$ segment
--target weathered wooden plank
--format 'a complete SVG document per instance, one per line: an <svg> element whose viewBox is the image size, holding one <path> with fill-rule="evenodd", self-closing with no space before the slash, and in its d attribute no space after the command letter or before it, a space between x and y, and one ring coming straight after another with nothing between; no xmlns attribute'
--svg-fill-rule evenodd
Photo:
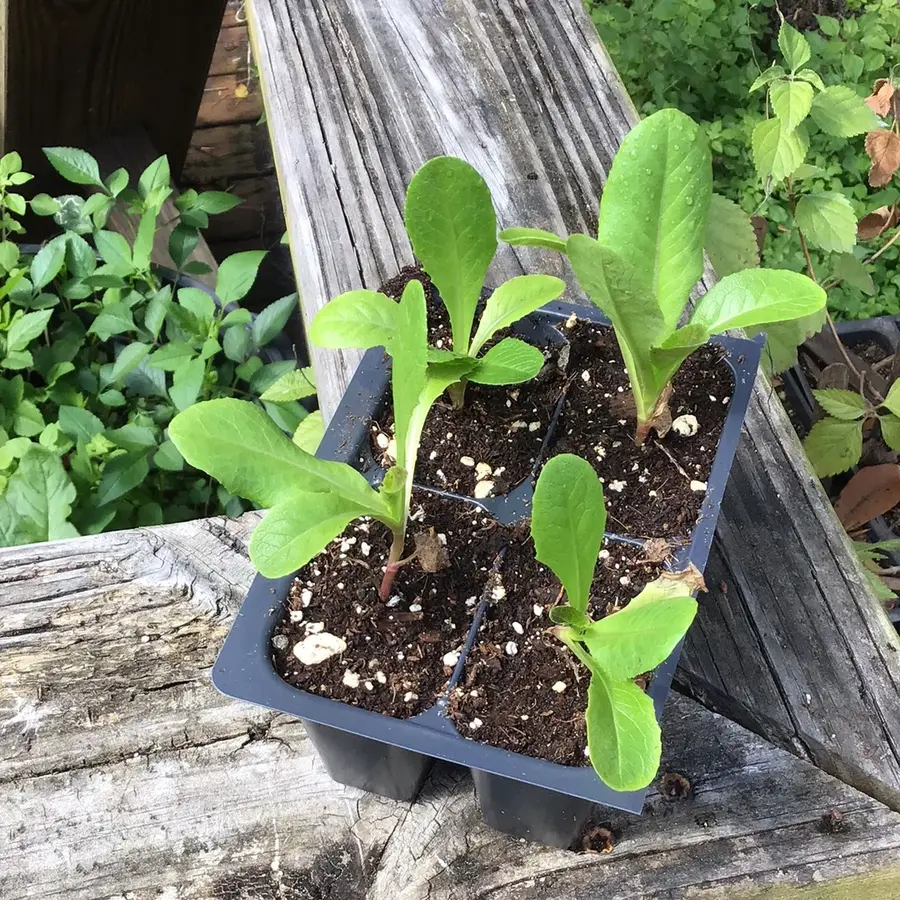
<svg viewBox="0 0 900 900"><path fill-rule="evenodd" d="M180 182L187 186L229 185L239 177L270 175L274 183L274 163L267 131L264 126L253 123L232 124L197 129L194 133Z"/></svg>
<svg viewBox="0 0 900 900"><path fill-rule="evenodd" d="M234 123L253 123L259 120L263 111L263 107L258 85L249 83L245 73L232 73L221 75L215 75L208 78L196 116L196 126L202 127ZM243 88L247 89L247 95L243 94Z"/></svg>
<svg viewBox="0 0 900 900"><path fill-rule="evenodd" d="M87 4L78 0L5 0L0 6L4 43L0 47L5 75L0 142L4 148L19 150L31 170L41 174L50 171L39 150L42 146L66 144L82 146L131 128L144 127L154 145L169 156L176 177L184 160L225 7L225 0L195 0L187 5L181 0L97 0Z"/></svg>
<svg viewBox="0 0 900 900"><path fill-rule="evenodd" d="M252 61L250 53L249 37L246 24L222 27L219 34L208 74L213 76L242 73L244 78L250 78Z"/></svg>
<svg viewBox="0 0 900 900"><path fill-rule="evenodd" d="M416 805L394 803L330 782L299 722L219 696L207 678L216 651L253 574L244 549L255 514L236 521L218 519L0 551L0 834L0 895L6 900L91 900L124 896L134 900L248 900L319 897L377 900L471 900L475 897L534 900L757 896L749 891L805 885L822 893L847 879L872 900L892 899L900 887L900 815L686 698L674 698L666 714L666 769L685 775L694 786L691 800L673 803L653 792L643 818L614 813L603 823L615 833L615 849L607 856L580 856L512 840L482 825L469 776L454 768L438 765ZM821 817L833 808L843 813L846 831L826 834Z"/></svg>
<svg viewBox="0 0 900 900"><path fill-rule="evenodd" d="M597 197L619 141L637 116L579 0L549 4L534 0L439 0L308 0L254 0L250 31L259 64L304 312L308 318L333 295L360 286L374 287L412 259L400 216L407 182L422 161L444 151L465 157L483 173L491 186L501 227L526 223L562 233L593 230ZM864 585L857 566L780 407L760 381L754 396L744 442L735 467L711 570L734 589L710 594L682 671L687 685L777 742L900 808L900 668L896 635ZM330 415L357 362L358 353L313 350L322 407ZM561 269L554 254L505 249L500 252L491 279L520 271Z"/></svg>

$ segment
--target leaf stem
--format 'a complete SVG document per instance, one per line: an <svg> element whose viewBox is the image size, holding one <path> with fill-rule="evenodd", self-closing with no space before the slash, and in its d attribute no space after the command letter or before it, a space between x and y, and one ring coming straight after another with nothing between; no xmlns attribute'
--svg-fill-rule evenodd
<svg viewBox="0 0 900 900"><path fill-rule="evenodd" d="M405 519L404 525L397 529L393 529L393 539L384 575L380 586L379 595L382 602L386 602L389 598L398 571L409 559L405 560L402 558L405 545Z"/></svg>

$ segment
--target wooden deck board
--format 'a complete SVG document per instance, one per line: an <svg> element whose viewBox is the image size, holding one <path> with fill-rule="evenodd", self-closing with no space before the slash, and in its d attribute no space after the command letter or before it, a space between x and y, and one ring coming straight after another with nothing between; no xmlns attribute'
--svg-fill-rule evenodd
<svg viewBox="0 0 900 900"><path fill-rule="evenodd" d="M256 516L234 521L217 519L0 551L0 835L0 895L6 900L92 900L126 897L130 900L396 900L645 900L650 897L750 898L755 890L849 885L872 900L891 900L900 885L900 814L686 698L673 695L665 717L665 769L685 775L694 787L690 800L671 802L652 791L643 818L616 813L601 821L615 833L615 848L610 855L575 855L508 838L482 825L470 777L462 770L438 764L416 804L395 803L331 782L298 721L220 696L208 677L220 642L253 576L245 545ZM833 835L822 827L823 814L839 809L847 830Z"/></svg>
<svg viewBox="0 0 900 900"><path fill-rule="evenodd" d="M710 570L711 586L679 676L688 688L762 735L675 694L665 716L664 766L693 782L693 798L673 803L652 792L643 818L611 813L604 821L617 840L611 855L574 855L507 838L482 825L468 775L439 764L416 804L396 804L330 782L299 722L226 699L213 690L208 675L222 638L253 576L245 545L255 514L233 521L216 519L0 551L0 834L0 896L7 900L41 897L71 900L299 900L624 900L701 897L734 900L893 900L900 891L900 826L897 755L899 720L897 636L866 591L852 557L779 405L759 382L734 471ZM489 177L502 225L529 224L565 231L593 229L598 194L617 143L635 119L633 110L578 0L253 0L253 30L291 231L295 267L308 313L348 286L375 285L411 259L400 216L406 181L425 158L443 151L465 156ZM353 354L320 354L316 361L326 410L333 406L355 363ZM564 268L552 255L507 249L499 256L492 279L525 270ZM840 810L847 827L834 835L822 823L829 810Z"/></svg>

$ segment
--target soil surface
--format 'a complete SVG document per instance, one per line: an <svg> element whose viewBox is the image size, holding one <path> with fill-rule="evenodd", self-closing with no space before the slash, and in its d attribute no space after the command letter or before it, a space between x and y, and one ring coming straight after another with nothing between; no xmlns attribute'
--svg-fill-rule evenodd
<svg viewBox="0 0 900 900"><path fill-rule="evenodd" d="M433 407L424 430L417 465L416 480L419 484L468 496L500 496L507 493L530 476L540 456L541 448L564 383L564 376L551 363L533 380L525 384L506 386L467 385L464 408L455 409L446 394ZM425 287L428 304L429 344L440 349L452 349L449 317L426 273L415 267L407 267L378 290L397 300L409 281L417 278ZM371 424L372 450L376 460L388 468L393 462L393 422L391 413L387 412L383 421ZM486 344L484 352L510 332L502 331ZM484 304L479 304L473 324L474 334Z"/></svg>
<svg viewBox="0 0 900 900"><path fill-rule="evenodd" d="M731 371L723 361L721 349L709 345L690 356L674 379L670 405L673 417L697 432L691 435L680 435L673 429L663 440L652 435L642 448L634 443L634 410L631 404L629 381L612 329L582 322L566 333L571 343L568 371L570 377L565 406L551 454L571 452L590 461L603 482L608 512L607 530L622 535L687 539L699 515L734 386Z"/></svg>
<svg viewBox="0 0 900 900"><path fill-rule="evenodd" d="M472 505L418 493L413 500L407 552L413 552L415 534L427 534L431 528L450 553L449 565L436 573L425 572L416 560L400 568L391 599L385 604L379 599L378 590L390 543L390 532L379 523L360 519L354 522L299 574L291 589L283 616L273 635L273 660L277 672L286 682L306 691L398 718L411 717L431 706L453 672L450 655L460 650L469 632L472 616L504 537L501 528ZM314 665L303 665L292 651L310 635L317 637L323 634L333 635L347 643L344 651Z"/></svg>
<svg viewBox="0 0 900 900"><path fill-rule="evenodd" d="M532 539L524 531L508 550L501 574L506 596L489 607L467 662L463 679L451 696L450 715L461 733L480 742L565 765L587 766L585 714L589 673L548 630L552 626L547 611L559 601L560 583L553 574L535 560ZM642 548L606 542L592 587L589 613L596 619L626 605L646 584L658 576L662 565L648 561Z"/></svg>

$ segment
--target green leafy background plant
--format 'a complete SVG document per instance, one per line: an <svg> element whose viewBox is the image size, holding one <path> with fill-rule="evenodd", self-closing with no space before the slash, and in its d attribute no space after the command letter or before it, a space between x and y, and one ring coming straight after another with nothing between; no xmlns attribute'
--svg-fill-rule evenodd
<svg viewBox="0 0 900 900"><path fill-rule="evenodd" d="M224 306L216 304L208 292L194 287L175 287L150 264L161 206L171 193L168 162L162 157L146 168L132 188L128 173L120 169L104 179L91 155L73 148L49 148L46 156L64 178L96 190L86 199L72 194L58 199L41 193L26 202L17 189L31 180L16 152L0 158L0 199L3 239L0 243L0 546L141 525L153 525L212 513L240 514L246 506L236 495L187 464L167 433L172 416L207 398L250 397L277 430L296 437L299 445L314 450L323 425L298 402L316 392L310 370L298 371L293 359L266 364L258 353L280 334L296 305L296 295L277 300L255 317L238 305L251 288L264 254L250 250L223 260L215 289ZM180 216L168 245L179 275L207 275L210 269L191 257L210 216L231 209L240 201L226 193L189 191L174 200ZM10 239L24 233L20 220L29 207L35 215L52 216L62 232L31 254ZM131 243L105 226L116 204L138 217L137 234Z"/></svg>
<svg viewBox="0 0 900 900"><path fill-rule="evenodd" d="M749 214L758 212L768 221L762 264L803 272L806 263L794 232L790 201L781 186L768 195L756 172L753 155L753 132L767 116L765 91L747 95L749 87L781 52L777 42L778 24L774 0L749 4L740 0L638 0L606 2L589 0L588 5L598 30L639 111L644 115L670 105L685 111L703 126L712 149L715 190ZM811 50L808 65L818 73L825 87L844 86L860 99L870 93L875 79L888 76L900 63L900 6L892 0L847 0L848 17L816 16L813 29L803 32ZM869 164L861 138L838 137L818 128L810 132L806 161L810 167L803 183L804 191L839 195L846 199L857 220L876 209L899 202L898 179L878 191L866 184ZM859 318L900 313L900 242L866 267L873 283L858 274L829 289L829 307L837 318ZM840 276L851 259L836 260L829 251L811 247L813 263L822 276ZM864 245L852 246L848 255L858 263L887 242L887 234Z"/></svg>

